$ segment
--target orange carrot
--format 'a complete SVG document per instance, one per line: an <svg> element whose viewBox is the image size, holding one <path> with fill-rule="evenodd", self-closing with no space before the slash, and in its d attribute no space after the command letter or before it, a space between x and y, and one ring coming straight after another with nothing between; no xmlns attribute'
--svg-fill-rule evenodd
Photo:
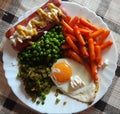
<svg viewBox="0 0 120 114"><path fill-rule="evenodd" d="M104 31L104 32L98 40L97 39L97 44L101 45L103 43L110 33L110 30L108 30Z"/></svg>
<svg viewBox="0 0 120 114"><path fill-rule="evenodd" d="M85 29L92 32L94 31L92 30L86 26L79 22L79 24L77 26L82 29Z"/></svg>
<svg viewBox="0 0 120 114"><path fill-rule="evenodd" d="M91 74L94 80L97 81L98 80L97 71L98 73L97 68L97 66L94 61L91 63L91 70L92 74Z"/></svg>
<svg viewBox="0 0 120 114"><path fill-rule="evenodd" d="M76 61L80 63L84 62L83 61L81 57L75 52L71 50L69 50L65 53L67 53L67 55Z"/></svg>
<svg viewBox="0 0 120 114"><path fill-rule="evenodd" d="M98 44L97 43L94 39L94 46Z"/></svg>
<svg viewBox="0 0 120 114"><path fill-rule="evenodd" d="M79 17L77 16L75 16L70 22L69 24L72 28L78 23Z"/></svg>
<svg viewBox="0 0 120 114"><path fill-rule="evenodd" d="M70 49L71 47L66 43L64 44L62 44L61 48L64 49Z"/></svg>
<svg viewBox="0 0 120 114"><path fill-rule="evenodd" d="M88 40L88 44L89 50L90 60L93 61L95 60L95 53L94 46L94 42L92 38L91 38L89 39Z"/></svg>
<svg viewBox="0 0 120 114"><path fill-rule="evenodd" d="M98 80L98 76L97 76L99 64L100 66L102 62L102 51L112 45L114 43L110 40L106 40L108 36L110 33L110 31L106 29L102 28L100 28L94 25L88 21L84 18L78 18L76 15L75 17L71 19L71 17L69 16L64 20L62 20L62 28L64 35L66 38L66 43L61 46L62 49L65 50L65 54L69 57L78 62L83 64L88 72L89 72L93 79L96 81Z"/></svg>
<svg viewBox="0 0 120 114"><path fill-rule="evenodd" d="M89 29L83 25L84 24L79 23L78 26L80 28L85 29Z"/></svg>
<svg viewBox="0 0 120 114"><path fill-rule="evenodd" d="M101 50L103 50L107 48L113 44L114 43L110 40L105 42L101 45Z"/></svg>
<svg viewBox="0 0 120 114"><path fill-rule="evenodd" d="M68 25L63 19L62 21L62 25L65 29L66 27L66 29L69 33L74 34L74 32L73 28Z"/></svg>
<svg viewBox="0 0 120 114"><path fill-rule="evenodd" d="M80 44L81 45L85 45L85 42L79 30L78 26L76 26L75 28L74 26L74 31L77 38Z"/></svg>
<svg viewBox="0 0 120 114"><path fill-rule="evenodd" d="M98 30L98 27L89 22L84 18L81 17L80 19L80 23L81 23L85 26L91 29L92 30Z"/></svg>
<svg viewBox="0 0 120 114"><path fill-rule="evenodd" d="M96 45L95 48L96 59L96 63L99 65L101 65L102 59L101 51L101 47L98 45Z"/></svg>
<svg viewBox="0 0 120 114"><path fill-rule="evenodd" d="M80 50L84 58L88 58L89 56L87 49L85 46L80 46Z"/></svg>
<svg viewBox="0 0 120 114"><path fill-rule="evenodd" d="M66 41L69 45L75 52L79 54L80 53L79 50L75 44L72 40L71 37L67 36L66 39Z"/></svg>
<svg viewBox="0 0 120 114"><path fill-rule="evenodd" d="M67 15L64 20L65 20L66 23L69 23L71 19L71 16Z"/></svg>
<svg viewBox="0 0 120 114"><path fill-rule="evenodd" d="M104 31L104 30L105 29L101 28L96 31L89 34L90 37L95 38L102 34Z"/></svg>
<svg viewBox="0 0 120 114"><path fill-rule="evenodd" d="M79 28L80 31L82 35L87 35L88 36L91 31L87 29L81 28Z"/></svg>
<svg viewBox="0 0 120 114"><path fill-rule="evenodd" d="M71 37L72 41L76 42L77 40L75 36L71 34L65 34L66 38L67 36Z"/></svg>

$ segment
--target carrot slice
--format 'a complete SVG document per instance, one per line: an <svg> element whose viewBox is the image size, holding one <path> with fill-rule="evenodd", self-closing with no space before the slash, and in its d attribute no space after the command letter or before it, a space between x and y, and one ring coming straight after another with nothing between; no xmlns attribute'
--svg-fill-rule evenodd
<svg viewBox="0 0 120 114"><path fill-rule="evenodd" d="M75 44L72 40L71 37L67 36L66 39L66 41L69 45L75 52L79 54L80 53L79 50Z"/></svg>
<svg viewBox="0 0 120 114"><path fill-rule="evenodd" d="M64 49L70 49L71 47L66 43L64 44L62 44L61 48Z"/></svg>
<svg viewBox="0 0 120 114"><path fill-rule="evenodd" d="M71 34L65 34L66 38L68 35L72 40L72 41L76 42L77 40L75 36Z"/></svg>
<svg viewBox="0 0 120 114"><path fill-rule="evenodd" d="M62 24L63 28L67 28L66 29L69 33L74 34L74 31L72 27L67 24L64 20L62 20Z"/></svg>
<svg viewBox="0 0 120 114"><path fill-rule="evenodd" d="M67 55L76 61L80 63L84 62L83 61L81 57L75 52L71 50L69 50L65 53L67 53Z"/></svg>
<svg viewBox="0 0 120 114"><path fill-rule="evenodd" d="M71 19L71 16L67 15L64 20L65 20L66 23L69 23Z"/></svg>
<svg viewBox="0 0 120 114"><path fill-rule="evenodd" d="M98 73L97 69L97 66L94 61L93 63L92 61L91 66L91 70L92 74L91 74L94 80L97 81L98 80L97 71Z"/></svg>
<svg viewBox="0 0 120 114"><path fill-rule="evenodd" d="M75 16L70 22L69 24L72 28L78 23L79 17L77 16Z"/></svg>
<svg viewBox="0 0 120 114"><path fill-rule="evenodd" d="M84 35L88 36L89 35L91 31L87 29L81 28L79 28L80 31L82 35Z"/></svg>
<svg viewBox="0 0 120 114"><path fill-rule="evenodd" d="M80 50L82 54L82 55L84 58L88 58L89 56L87 49L85 46L80 46Z"/></svg>
<svg viewBox="0 0 120 114"><path fill-rule="evenodd" d="M104 30L105 29L101 28L96 31L89 34L90 37L95 38L102 34L104 31Z"/></svg>
<svg viewBox="0 0 120 114"><path fill-rule="evenodd" d="M94 46L94 42L92 38L91 38L89 39L88 40L88 44L89 50L90 60L93 61L95 60L95 53Z"/></svg>
<svg viewBox="0 0 120 114"><path fill-rule="evenodd" d="M101 45L101 50L103 50L107 48L113 44L114 43L110 40L105 42Z"/></svg>
<svg viewBox="0 0 120 114"><path fill-rule="evenodd" d="M104 34L103 32L101 36L97 41L97 44L100 45L106 40L104 39L108 39L107 38L110 33L110 30L106 30L105 32L104 30Z"/></svg>
<svg viewBox="0 0 120 114"><path fill-rule="evenodd" d="M81 17L80 19L80 23L81 23L85 26L91 29L92 30L98 30L98 27L89 22L84 18Z"/></svg>
<svg viewBox="0 0 120 114"><path fill-rule="evenodd" d="M74 28L74 32L80 44L81 45L85 45L85 42L79 30L79 27L77 26L75 27Z"/></svg>
<svg viewBox="0 0 120 114"><path fill-rule="evenodd" d="M99 65L101 65L102 59L101 51L101 47L98 45L96 45L95 48L96 59L96 63Z"/></svg>

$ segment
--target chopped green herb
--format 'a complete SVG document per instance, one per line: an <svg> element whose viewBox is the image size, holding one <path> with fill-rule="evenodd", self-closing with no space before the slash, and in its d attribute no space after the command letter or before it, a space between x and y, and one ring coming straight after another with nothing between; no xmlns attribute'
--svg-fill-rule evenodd
<svg viewBox="0 0 120 114"><path fill-rule="evenodd" d="M91 20L87 19L88 22L91 22L89 21Z"/></svg>
<svg viewBox="0 0 120 114"><path fill-rule="evenodd" d="M20 77L20 73L18 73L17 75L18 79Z"/></svg>
<svg viewBox="0 0 120 114"><path fill-rule="evenodd" d="M55 104L58 104L60 101L61 100L57 98L55 102Z"/></svg>
<svg viewBox="0 0 120 114"><path fill-rule="evenodd" d="M64 100L63 105L66 105L67 102L65 101Z"/></svg>
<svg viewBox="0 0 120 114"><path fill-rule="evenodd" d="M55 96L56 98L59 94L59 93L56 89Z"/></svg>

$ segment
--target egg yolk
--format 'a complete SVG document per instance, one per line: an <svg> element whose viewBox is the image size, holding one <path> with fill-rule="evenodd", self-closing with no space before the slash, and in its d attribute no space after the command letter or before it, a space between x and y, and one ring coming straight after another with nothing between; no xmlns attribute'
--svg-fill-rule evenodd
<svg viewBox="0 0 120 114"><path fill-rule="evenodd" d="M52 74L57 82L67 82L70 78L72 75L72 70L70 66L64 62L60 62L56 63L53 67Z"/></svg>

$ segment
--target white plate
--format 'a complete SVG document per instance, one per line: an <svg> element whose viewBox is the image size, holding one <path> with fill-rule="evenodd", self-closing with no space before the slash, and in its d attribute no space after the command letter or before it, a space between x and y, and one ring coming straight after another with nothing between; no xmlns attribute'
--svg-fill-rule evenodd
<svg viewBox="0 0 120 114"><path fill-rule="evenodd" d="M109 39L113 40L113 46L108 50L104 51L103 55L103 59L108 59L109 61L109 65L103 70L99 71L98 75L100 79L99 88L99 90L96 97L94 102L90 105L83 103L77 101L64 95L59 95L58 97L61 99L59 104L55 105L55 100L56 98L53 91L48 95L44 105L36 105L36 103L33 103L26 93L23 85L16 77L18 72L18 62L16 58L17 58L17 52L13 50L11 46L9 41L6 42L3 53L3 59L4 65L5 75L8 81L8 83L15 94L20 100L28 106L35 110L39 112L46 113L58 113L56 112L63 113L68 113L79 112L84 110L95 104L98 100L100 100L102 96L106 93L108 88L110 85L115 74L115 70L117 66L117 59L118 57L116 48L114 40L111 34L110 35L108 39ZM94 13L88 9L80 5L74 3L68 2L63 2L61 7L64 7L67 11L69 15L74 16L81 16L86 18L90 20L91 22L100 27L103 27L108 29L107 25L103 22L101 18L99 17ZM67 100L67 104L64 106L63 107L63 102ZM30 11L33 11L37 8L35 8ZM28 16L28 12L25 16L25 18L27 14ZM20 21L22 19L21 17ZM24 18L24 16L22 17Z"/></svg>

